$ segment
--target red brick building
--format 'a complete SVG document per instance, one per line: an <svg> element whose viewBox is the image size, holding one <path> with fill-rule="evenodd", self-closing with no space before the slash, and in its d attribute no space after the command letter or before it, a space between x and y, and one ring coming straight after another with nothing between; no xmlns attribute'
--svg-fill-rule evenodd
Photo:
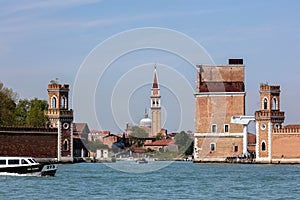
<svg viewBox="0 0 300 200"><path fill-rule="evenodd" d="M289 125L282 127L285 119L285 113L280 110L280 86L272 86L265 84L260 86L260 110L255 112L256 124L256 162L265 163L300 163L300 125Z"/></svg>
<svg viewBox="0 0 300 200"><path fill-rule="evenodd" d="M229 59L229 64L223 65L197 65L198 69L195 97L196 106L195 117L195 127L194 156L195 162L223 162L229 156L237 156L242 154L243 146L243 124L231 124L231 117L245 115L245 97L244 72L245 67L242 59Z"/></svg>
<svg viewBox="0 0 300 200"><path fill-rule="evenodd" d="M37 128L15 127L0 127L0 156L29 156L46 159L54 159L60 162L74 162L74 156L81 156L79 155L75 155L75 151L79 149L81 150L85 148L80 137L75 137L79 134L74 134L73 114L73 110L69 108L69 85L67 84L61 85L57 83L52 83L48 85L48 109L45 113L49 117L51 125L47 128Z"/></svg>

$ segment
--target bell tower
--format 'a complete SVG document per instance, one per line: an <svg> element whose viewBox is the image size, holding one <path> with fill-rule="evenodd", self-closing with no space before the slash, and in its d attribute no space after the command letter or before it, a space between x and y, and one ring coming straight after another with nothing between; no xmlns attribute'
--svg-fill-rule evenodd
<svg viewBox="0 0 300 200"><path fill-rule="evenodd" d="M280 86L270 86L267 84L261 84L260 89L260 110L255 112L256 126L256 142L257 140L256 149L256 160L263 162L271 162L272 156L272 133L274 129L281 129L285 118L284 113L280 111Z"/></svg>
<svg viewBox="0 0 300 200"><path fill-rule="evenodd" d="M161 130L161 104L160 106L161 100L160 91L158 81L156 67L156 65L155 64L154 71L154 79L152 84L151 95L151 116L152 120L151 131L151 135L149 136L156 136Z"/></svg>
<svg viewBox="0 0 300 200"><path fill-rule="evenodd" d="M73 161L73 110L69 108L69 85L67 84L62 85L55 82L51 82L53 83L48 84L48 109L46 113L50 121L50 127L56 128L58 129L57 152L57 157L58 161L74 162Z"/></svg>

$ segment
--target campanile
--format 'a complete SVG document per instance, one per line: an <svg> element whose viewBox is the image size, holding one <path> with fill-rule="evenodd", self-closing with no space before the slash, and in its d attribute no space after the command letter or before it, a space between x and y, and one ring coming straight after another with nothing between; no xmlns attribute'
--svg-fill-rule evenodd
<svg viewBox="0 0 300 200"><path fill-rule="evenodd" d="M158 82L156 67L155 65L154 70L154 77L152 85L151 94L151 114L152 120L151 131L151 135L149 136L156 136L161 130L161 101L160 90Z"/></svg>

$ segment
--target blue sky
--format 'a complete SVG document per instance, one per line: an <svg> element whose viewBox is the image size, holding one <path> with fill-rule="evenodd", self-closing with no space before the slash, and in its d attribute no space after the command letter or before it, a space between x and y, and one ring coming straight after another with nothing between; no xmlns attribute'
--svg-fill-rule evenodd
<svg viewBox="0 0 300 200"><path fill-rule="evenodd" d="M14 89L23 98L38 98L47 99L46 87L50 80L57 77L63 83L74 84L77 73L85 59L96 46L111 36L130 29L148 27L158 27L170 29L181 32L192 38L204 47L215 63L226 64L229 58L243 58L246 68L247 114L252 115L259 106L259 84L263 82L282 85L281 107L286 113L286 123L298 123L300 110L299 104L300 66L298 59L300 55L300 29L299 14L300 2L296 0L285 1L281 0L247 1L226 0L222 1L212 0L208 1L196 0L187 1L171 0L136 1L92 0L83 1L79 0L53 1L12 1L0 1L0 79L6 86ZM157 51L141 51L123 57L114 63L114 65L126 65L129 71L133 66L152 63L171 66L189 65L183 61L168 54ZM143 115L144 110L148 105L147 92L150 88L149 84L136 90L129 102L135 102L137 109L130 104L130 110L132 121L136 124ZM171 117L176 115L176 99L172 98L173 94L166 90L165 94L169 93L169 99L165 97L165 106L170 101L174 106L164 108L167 116L166 125L168 129L174 130L178 128ZM118 79L123 75L118 68L112 66L108 72L104 85L115 85L109 82L109 77L118 74L114 79ZM96 95L97 102L96 109L100 120L104 120L107 111L101 109L101 97L104 93ZM99 128L108 129L117 132L124 128L112 123L106 122ZM195 79L190 70L180 70L192 84ZM193 129L193 121L182 129ZM148 72L150 81L154 74ZM177 116L176 123L180 120ZM104 87L100 84L98 88Z"/></svg>

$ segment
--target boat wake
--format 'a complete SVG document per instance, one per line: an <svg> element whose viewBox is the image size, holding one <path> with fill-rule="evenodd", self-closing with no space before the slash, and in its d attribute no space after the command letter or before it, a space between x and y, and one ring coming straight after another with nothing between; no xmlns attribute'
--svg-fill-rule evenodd
<svg viewBox="0 0 300 200"><path fill-rule="evenodd" d="M37 177L41 176L41 173L38 172L34 173L21 174L15 173L1 172L0 171L0 176L14 176L29 177L27 176Z"/></svg>

